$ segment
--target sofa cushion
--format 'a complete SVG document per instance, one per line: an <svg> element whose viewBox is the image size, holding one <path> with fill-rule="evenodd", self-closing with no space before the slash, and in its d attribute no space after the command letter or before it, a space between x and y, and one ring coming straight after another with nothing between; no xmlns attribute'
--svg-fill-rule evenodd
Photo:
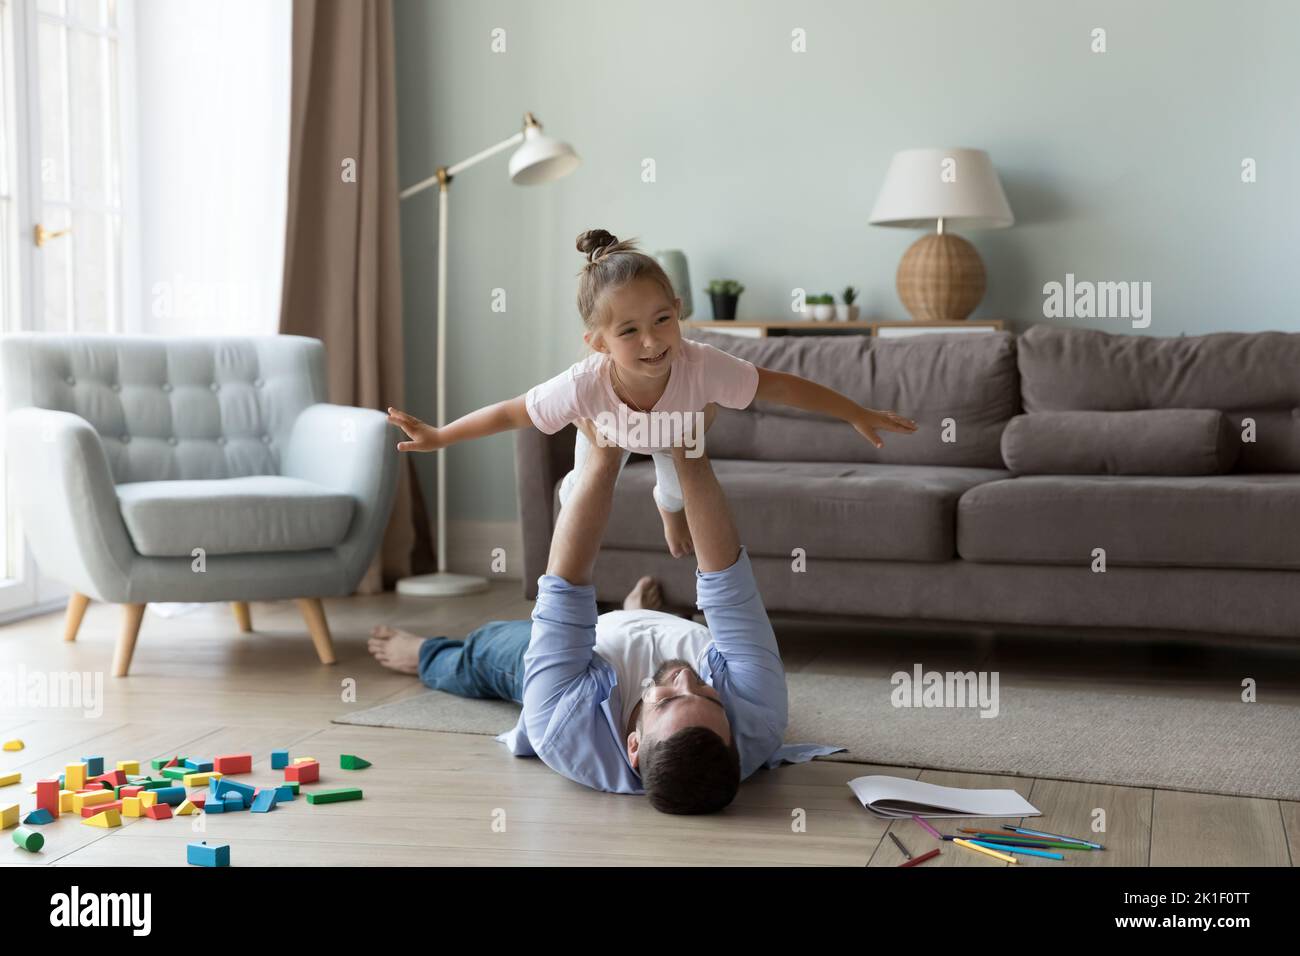
<svg viewBox="0 0 1300 956"><path fill-rule="evenodd" d="M885 447L877 449L842 421L788 406L758 400L745 410L721 409L707 436L709 455L715 459L757 459L775 461L861 462L934 465L1002 469L999 439L1007 421L1020 411L1014 341L1008 333L929 334L878 341L863 335L783 336L756 339L688 327L683 333L766 368L796 374L839 391L865 407L895 411L919 423L915 434L882 433Z"/></svg>
<svg viewBox="0 0 1300 956"><path fill-rule="evenodd" d="M1165 338L1035 324L1017 339L1017 355L1024 412L1075 410L1111 411L1162 408L1220 409L1243 439L1237 469L1242 472L1300 472L1300 334L1269 332L1245 333L1230 332Z"/></svg>
<svg viewBox="0 0 1300 956"><path fill-rule="evenodd" d="M1073 564L1086 569L1093 560L1092 549L1104 548L1108 568L1125 565L1144 566L1300 569L1300 552L1293 529L1300 526L1300 475L1234 474L1192 477L1082 476L1027 476L980 484L963 494L957 509L957 548L962 559L979 562Z"/></svg>
<svg viewBox="0 0 1300 956"><path fill-rule="evenodd" d="M346 534L354 512L354 498L302 479L277 476L251 476L242 478L135 482L115 486L124 520L136 550L144 556L192 556L193 549L202 547L207 555L259 552L290 552L332 548L341 542Z"/></svg>
<svg viewBox="0 0 1300 956"><path fill-rule="evenodd" d="M954 521L957 498L975 484L1007 477L1005 470L851 463L712 460L713 467L724 490L741 538L750 554L791 558L793 549L803 547L808 560L837 559L944 561L955 557ZM630 461L617 483L613 508L603 547L666 552L662 521L650 493L655 481L651 461ZM558 494L553 503L558 515Z"/></svg>
<svg viewBox="0 0 1300 956"><path fill-rule="evenodd" d="M1004 430L1000 447L1008 469L1017 474L1205 475L1226 473L1235 463L1242 441L1223 413L1216 410L1171 408L1112 412L1072 411L1025 413L1012 419Z"/></svg>

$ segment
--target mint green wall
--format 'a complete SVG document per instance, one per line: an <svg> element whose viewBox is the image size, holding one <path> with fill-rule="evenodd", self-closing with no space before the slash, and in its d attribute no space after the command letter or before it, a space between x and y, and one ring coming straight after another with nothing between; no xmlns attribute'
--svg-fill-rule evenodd
<svg viewBox="0 0 1300 956"><path fill-rule="evenodd" d="M969 233L987 264L990 290L975 316L1008 318L1017 329L1042 318L1043 284L1073 273L1079 280L1152 282L1152 335L1277 328L1300 331L1295 290L1300 162L1300 4L1276 0L1236 4L1182 0L1070 3L1035 0L891 0L873 3L755 0L437 2L395 0L401 182L409 184L512 134L526 109L578 150L584 163L572 177L538 188L509 185L504 153L464 173L452 186L449 300L449 416L518 394L582 356L575 302L576 233L593 226L642 239L644 249L682 248L690 259L698 317L711 316L700 287L712 276L745 281L741 319L783 316L793 287L836 292L849 283L861 286L864 315L905 319L894 290L894 270L916 232L867 226L867 218L892 152L910 146L974 146L990 151L1018 220L1012 229ZM431 191L403 206L402 236L410 411L433 418L436 195ZM513 436L503 435L451 449L448 508L452 519L505 520L515 517ZM1116 331L1133 331L1124 319L1058 320ZM506 28L507 53L489 51L492 28ZM1107 29L1107 53L1090 52L1092 28ZM1242 158L1257 160L1258 182L1240 182ZM657 163L657 183L641 182L641 161L650 156ZM791 53L791 30L807 30L807 53ZM506 288L508 312L489 310L495 287ZM419 462L431 506L433 458Z"/></svg>

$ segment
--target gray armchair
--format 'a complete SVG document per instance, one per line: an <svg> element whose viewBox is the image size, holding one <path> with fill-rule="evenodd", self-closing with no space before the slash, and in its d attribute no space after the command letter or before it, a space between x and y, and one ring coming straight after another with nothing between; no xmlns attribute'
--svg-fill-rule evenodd
<svg viewBox="0 0 1300 956"><path fill-rule="evenodd" d="M248 601L296 598L322 664L335 662L332 643L320 598L352 594L377 549L392 506L397 476L397 451L383 412L326 403L323 343L299 336L231 337L79 336L20 333L0 339L10 483L26 535L42 573L71 587L64 639L74 640L89 599L120 603L127 608L113 663L114 676L126 676L145 607L149 601L232 601L240 629L251 630Z"/></svg>

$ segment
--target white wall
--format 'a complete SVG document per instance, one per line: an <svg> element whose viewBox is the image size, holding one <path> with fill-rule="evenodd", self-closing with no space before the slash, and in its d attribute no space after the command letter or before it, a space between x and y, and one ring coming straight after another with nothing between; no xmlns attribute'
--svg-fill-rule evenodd
<svg viewBox="0 0 1300 956"><path fill-rule="evenodd" d="M172 334L231 333L273 333L278 329L283 260L288 161L291 28L291 0L135 0L135 108L138 203L135 209L136 275L138 314L127 318L128 330Z"/></svg>

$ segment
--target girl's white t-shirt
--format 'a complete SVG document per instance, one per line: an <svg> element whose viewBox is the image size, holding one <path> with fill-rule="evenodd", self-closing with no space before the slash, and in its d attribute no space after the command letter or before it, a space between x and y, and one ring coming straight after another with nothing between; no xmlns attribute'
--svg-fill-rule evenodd
<svg viewBox="0 0 1300 956"><path fill-rule="evenodd" d="M758 384L758 370L753 364L708 344L683 338L673 358L669 380L662 396L650 412L702 412L710 402L731 408L745 408L754 400ZM595 352L552 379L532 387L526 394L526 407L535 426L545 434L553 434L569 424L584 418L597 421L602 414L618 416L622 412L630 423L645 415L630 408L615 395L610 376L611 358L604 353ZM636 429L629 432L633 439L618 442L627 450L640 453L662 450L662 445L635 441ZM647 427L643 432L648 436L656 433Z"/></svg>

